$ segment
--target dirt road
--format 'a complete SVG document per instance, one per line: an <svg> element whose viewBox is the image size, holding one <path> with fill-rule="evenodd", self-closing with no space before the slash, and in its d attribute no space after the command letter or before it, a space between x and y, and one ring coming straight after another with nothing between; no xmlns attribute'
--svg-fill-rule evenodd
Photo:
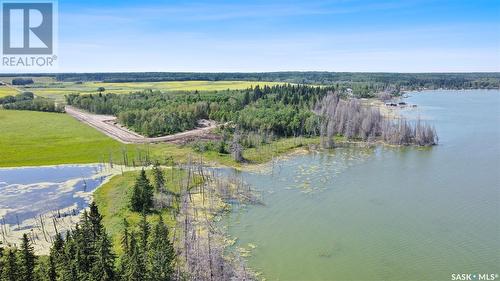
<svg viewBox="0 0 500 281"><path fill-rule="evenodd" d="M118 124L116 116L92 114L71 106L66 106L65 109L66 113L72 116L78 120L89 125L111 137L125 144L138 143L158 143L162 142L177 143L184 143L193 139L213 139L217 138L209 132L214 129L219 125L215 121L203 120L200 121L200 127L195 129L171 135L151 138L140 135Z"/></svg>

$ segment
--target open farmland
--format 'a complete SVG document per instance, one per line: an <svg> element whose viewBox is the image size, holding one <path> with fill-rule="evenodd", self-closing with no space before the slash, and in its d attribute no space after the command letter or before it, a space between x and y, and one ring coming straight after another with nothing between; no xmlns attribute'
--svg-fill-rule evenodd
<svg viewBox="0 0 500 281"><path fill-rule="evenodd" d="M17 92L15 89L5 86L0 86L0 97L8 96L9 95L14 96L14 95L18 94L18 90Z"/></svg>
<svg viewBox="0 0 500 281"><path fill-rule="evenodd" d="M88 126L79 122L72 117L65 114L24 111L14 111L0 110L0 122L1 126L0 143L0 166L43 165L69 163L82 163L97 162L110 153L118 158L123 145Z"/></svg>
<svg viewBox="0 0 500 281"><path fill-rule="evenodd" d="M267 85L272 86L272 85L283 84L278 82L235 81L180 81L158 82L135 82L115 83L93 82L57 82L47 79L37 79L34 84L24 86L19 88L24 91L30 91L39 96L55 99L59 101L63 101L66 94L77 93L85 94L86 93L96 93L99 87L104 87L106 93L126 94L128 93L146 90L159 91L165 92L170 91L207 91L243 89L251 87ZM6 83L11 81L6 79Z"/></svg>

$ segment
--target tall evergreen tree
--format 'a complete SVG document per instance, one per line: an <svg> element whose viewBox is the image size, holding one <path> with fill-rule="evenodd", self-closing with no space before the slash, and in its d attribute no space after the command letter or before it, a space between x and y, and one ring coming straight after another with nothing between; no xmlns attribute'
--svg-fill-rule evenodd
<svg viewBox="0 0 500 281"><path fill-rule="evenodd" d="M150 233L150 226L148 222L147 223L147 218L146 213L142 213L141 221L139 222L140 238L140 250L144 258L146 257L148 249L148 240Z"/></svg>
<svg viewBox="0 0 500 281"><path fill-rule="evenodd" d="M145 183L143 184L142 197L142 204L143 202L142 211L145 212L149 212L153 206L153 200L154 190L150 182L147 178L144 169L141 173L140 178L141 176L141 181Z"/></svg>
<svg viewBox="0 0 500 281"><path fill-rule="evenodd" d="M93 265L92 271L91 280L102 281L111 281L115 280L115 274L114 265L115 257L112 251L112 246L111 242L106 234L101 235L96 248L96 259Z"/></svg>
<svg viewBox="0 0 500 281"><path fill-rule="evenodd" d="M146 269L142 255L135 239L134 235L131 235L130 240L130 260L127 268L126 269L125 276L122 278L127 281L145 281L147 276Z"/></svg>
<svg viewBox="0 0 500 281"><path fill-rule="evenodd" d="M92 228L92 231L94 239L98 240L98 237L102 234L104 226L103 227L102 220L102 215L99 213L97 205L93 202L92 202L89 207L90 207L89 216L89 220L91 224Z"/></svg>
<svg viewBox="0 0 500 281"><path fill-rule="evenodd" d="M120 259L120 265L119 270L120 270L119 274L122 278L126 278L126 273L129 266L130 258L130 243L129 224L128 222L124 217L123 222L123 232L121 240L121 245L123 252L123 253Z"/></svg>
<svg viewBox="0 0 500 281"><path fill-rule="evenodd" d="M91 221L90 221L88 212L85 210L80 221L81 227L76 228L74 232L73 238L75 242L76 248L76 263L78 271L79 280L86 280L90 277L90 273L95 259L95 240L93 234L93 227Z"/></svg>
<svg viewBox="0 0 500 281"><path fill-rule="evenodd" d="M155 165L154 165L152 170L154 179L154 186L156 191L159 192L164 190L165 184L165 178L162 170L158 162L155 162Z"/></svg>
<svg viewBox="0 0 500 281"><path fill-rule="evenodd" d="M133 211L140 212L144 211L148 213L153 206L153 194L154 192L149 180L146 175L145 169L142 169L139 175L134 184L130 201L131 208Z"/></svg>
<svg viewBox="0 0 500 281"><path fill-rule="evenodd" d="M142 200L142 193L141 191L142 187L140 186L140 182L136 180L136 181L132 189L132 192L130 202L130 206L132 211L134 211L138 212L142 210L142 205L143 207Z"/></svg>
<svg viewBox="0 0 500 281"><path fill-rule="evenodd" d="M32 281L34 278L34 273L36 257L34 253L34 250L30 240L29 239L27 234L23 234L21 245L19 253L19 263L20 267L19 274L20 272L19 280L26 281Z"/></svg>
<svg viewBox="0 0 500 281"><path fill-rule="evenodd" d="M173 279L173 263L175 256L174 248L169 239L168 229L163 220L162 216L160 215L157 222L154 227L151 235L150 246L149 244L148 266L151 273L150 279L153 281L169 281Z"/></svg>
<svg viewBox="0 0 500 281"><path fill-rule="evenodd" d="M1 278L2 281L15 281L19 280L19 267L17 261L16 254L17 250L13 248L11 248L6 250L5 249L3 266Z"/></svg>

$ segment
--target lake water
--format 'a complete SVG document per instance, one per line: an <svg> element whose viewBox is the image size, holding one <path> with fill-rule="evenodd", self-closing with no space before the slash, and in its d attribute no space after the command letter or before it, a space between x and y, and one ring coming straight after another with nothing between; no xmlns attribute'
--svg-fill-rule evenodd
<svg viewBox="0 0 500 281"><path fill-rule="evenodd" d="M239 247L252 249L248 261L250 266L262 273L267 280L451 280L451 273L487 273L500 274L500 91L428 91L412 94L406 101L419 107L402 111L411 118L418 117L434 124L439 136L439 145L431 148L339 148L327 153L311 153L293 156L278 162L271 173L243 172L243 179L264 193L265 206L255 206L230 214L225 220L229 233L237 238Z"/></svg>

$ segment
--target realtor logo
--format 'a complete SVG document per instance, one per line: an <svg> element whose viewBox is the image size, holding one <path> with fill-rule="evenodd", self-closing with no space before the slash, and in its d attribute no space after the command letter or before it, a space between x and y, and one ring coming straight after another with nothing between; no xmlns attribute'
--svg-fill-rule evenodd
<svg viewBox="0 0 500 281"><path fill-rule="evenodd" d="M2 19L3 55L52 55L54 50L54 4L51 2L2 2Z"/></svg>

